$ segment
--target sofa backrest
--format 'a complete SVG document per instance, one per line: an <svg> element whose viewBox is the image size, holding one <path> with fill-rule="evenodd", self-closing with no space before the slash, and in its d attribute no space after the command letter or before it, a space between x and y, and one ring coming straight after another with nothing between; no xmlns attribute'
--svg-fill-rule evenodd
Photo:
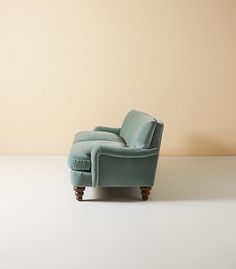
<svg viewBox="0 0 236 269"><path fill-rule="evenodd" d="M160 145L163 128L163 123L144 113L136 110L131 110L126 116L123 123L121 128L120 135L126 142L128 146L132 147L147 148L159 147Z"/></svg>

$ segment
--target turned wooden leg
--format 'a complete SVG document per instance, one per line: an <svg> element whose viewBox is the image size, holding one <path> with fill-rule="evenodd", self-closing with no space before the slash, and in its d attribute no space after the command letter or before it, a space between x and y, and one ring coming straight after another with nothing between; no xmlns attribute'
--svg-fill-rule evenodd
<svg viewBox="0 0 236 269"><path fill-rule="evenodd" d="M83 199L83 198L85 187L78 187L74 186L73 188L75 192L76 199L79 201L82 201Z"/></svg>
<svg viewBox="0 0 236 269"><path fill-rule="evenodd" d="M143 201L147 200L149 195L152 188L150 187L140 187L142 198L142 200L145 200Z"/></svg>

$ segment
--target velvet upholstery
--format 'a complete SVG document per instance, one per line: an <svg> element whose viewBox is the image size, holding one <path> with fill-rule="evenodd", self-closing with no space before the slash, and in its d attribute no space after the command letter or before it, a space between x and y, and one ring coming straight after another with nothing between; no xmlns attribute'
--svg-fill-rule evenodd
<svg viewBox="0 0 236 269"><path fill-rule="evenodd" d="M76 171L83 170L90 170L91 164L91 152L94 147L101 145L109 145L112 147L126 147L126 146L125 142L119 142L100 140L87 140L89 141L85 141L77 142L73 143L70 154L68 160L68 164L71 169Z"/></svg>
<svg viewBox="0 0 236 269"><path fill-rule="evenodd" d="M71 184L74 186L82 186L87 187L92 186L92 174L90 172L86 171L75 171L71 170Z"/></svg>
<svg viewBox="0 0 236 269"><path fill-rule="evenodd" d="M124 143L124 140L118 135L114 133L105 131L81 131L83 132L79 132L75 135L73 143L85 141L97 141L101 140L104 141L108 141L119 142Z"/></svg>
<svg viewBox="0 0 236 269"><path fill-rule="evenodd" d="M116 128L101 126L95 127L94 131L87 131L76 133L74 140L68 159L68 164L71 169L71 182L73 186L82 187L90 186L94 187L98 186L105 187L125 187L152 186L154 182L163 129L163 123L142 112L132 110L126 116L121 128Z"/></svg>
<svg viewBox="0 0 236 269"><path fill-rule="evenodd" d="M128 146L132 147L149 148L152 140L156 125L156 120L149 116L144 113L134 110L133 110L129 112L125 118L121 128L120 135L126 142Z"/></svg>
<svg viewBox="0 0 236 269"><path fill-rule="evenodd" d="M121 128L106 127L104 126L98 126L96 127L95 127L94 131L102 131L110 133L113 133L120 136L120 132Z"/></svg>
<svg viewBox="0 0 236 269"><path fill-rule="evenodd" d="M157 161L158 155L158 150L157 148L145 150L145 149L132 148L128 147L124 148L116 148L109 146L104 145L100 145L93 148L91 156L92 162L93 164L91 172L92 172L92 186L122 187L123 186L129 187L142 186L152 186L154 182Z"/></svg>

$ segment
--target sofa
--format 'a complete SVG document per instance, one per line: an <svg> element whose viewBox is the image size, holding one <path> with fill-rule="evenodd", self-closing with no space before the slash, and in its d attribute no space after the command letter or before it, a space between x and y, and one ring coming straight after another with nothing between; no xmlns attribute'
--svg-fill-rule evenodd
<svg viewBox="0 0 236 269"><path fill-rule="evenodd" d="M75 134L68 160L68 165L71 171L71 181L77 201L82 201L84 192L86 187L139 187L141 191L142 199L147 200L154 183L162 136L164 126L163 122L145 113L135 110L131 110L126 116L120 128L107 127L103 126L98 126L92 131L81 131Z"/></svg>

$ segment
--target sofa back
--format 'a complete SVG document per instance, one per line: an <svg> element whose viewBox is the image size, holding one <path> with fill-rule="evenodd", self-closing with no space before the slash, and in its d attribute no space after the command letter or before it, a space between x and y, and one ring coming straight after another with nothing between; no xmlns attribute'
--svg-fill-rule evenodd
<svg viewBox="0 0 236 269"><path fill-rule="evenodd" d="M120 135L126 142L128 146L133 147L144 148L148 148L159 147L161 142L161 138L163 130L163 123L144 113L136 110L131 110L126 116L123 123L121 128Z"/></svg>

